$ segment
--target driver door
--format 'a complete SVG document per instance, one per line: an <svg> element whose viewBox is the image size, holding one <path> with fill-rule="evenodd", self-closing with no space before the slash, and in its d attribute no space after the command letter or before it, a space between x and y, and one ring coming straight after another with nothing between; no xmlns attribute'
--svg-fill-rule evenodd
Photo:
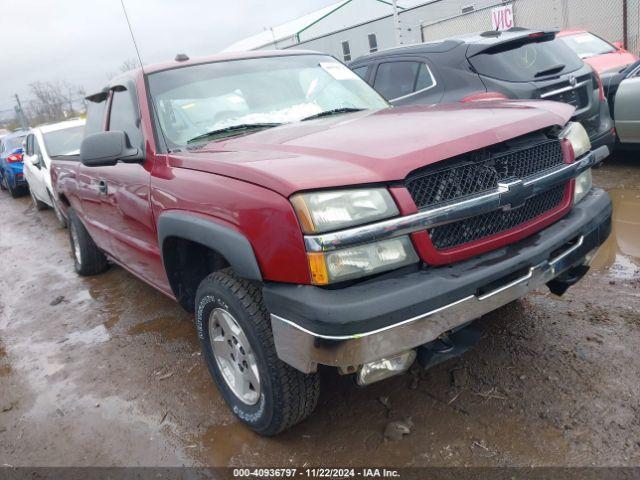
<svg viewBox="0 0 640 480"><path fill-rule="evenodd" d="M638 66L626 79L622 81L616 95L614 106L615 110L615 122L616 128L619 138L622 143L640 143L640 66Z"/></svg>

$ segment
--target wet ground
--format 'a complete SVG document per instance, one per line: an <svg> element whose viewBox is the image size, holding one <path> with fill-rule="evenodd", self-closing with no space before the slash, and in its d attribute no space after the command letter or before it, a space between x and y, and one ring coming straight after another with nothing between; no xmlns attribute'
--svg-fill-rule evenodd
<svg viewBox="0 0 640 480"><path fill-rule="evenodd" d="M601 249L587 278L560 299L541 290L481 319L484 337L475 350L426 372L417 371L362 389L329 371L322 374L323 391L318 409L310 419L275 439L260 438L238 423L227 409L211 381L201 356L193 322L177 305L116 266L99 277L83 279L74 274L65 230L57 228L53 211L36 212L28 196L14 201L4 191L0 195L0 465L27 466L152 466L186 465L229 466L365 466L640 465L640 156L637 152L611 162L595 172L595 183L610 191L615 207L614 234ZM410 419L414 425L409 435L400 440L386 440L383 435L388 421Z"/></svg>

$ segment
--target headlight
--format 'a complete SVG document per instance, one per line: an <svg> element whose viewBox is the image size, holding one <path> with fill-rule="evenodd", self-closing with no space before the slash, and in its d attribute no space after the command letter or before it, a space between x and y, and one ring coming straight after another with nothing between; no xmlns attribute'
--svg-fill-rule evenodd
<svg viewBox="0 0 640 480"><path fill-rule="evenodd" d="M372 189L342 190L298 194L291 197L291 201L294 207L304 233L321 233L364 224L399 215L398 209L389 192L386 188L374 188Z"/></svg>
<svg viewBox="0 0 640 480"><path fill-rule="evenodd" d="M591 190L592 186L592 173L590 168L581 174L576 178L575 182L574 203L580 202L587 194Z"/></svg>
<svg viewBox="0 0 640 480"><path fill-rule="evenodd" d="M313 283L317 285L325 285L371 275L418 262L418 258L409 237L400 237L374 243L323 253L308 253L309 264Z"/></svg>
<svg viewBox="0 0 640 480"><path fill-rule="evenodd" d="M576 160L591 150L591 145L589 137L584 127L578 122L570 122L561 134L561 138L566 138L572 145Z"/></svg>

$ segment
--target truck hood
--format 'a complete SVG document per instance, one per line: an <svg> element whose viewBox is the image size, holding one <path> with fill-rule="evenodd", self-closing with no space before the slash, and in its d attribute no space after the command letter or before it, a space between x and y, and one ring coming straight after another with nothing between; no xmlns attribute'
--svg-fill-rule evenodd
<svg viewBox="0 0 640 480"><path fill-rule="evenodd" d="M404 107L339 115L309 121L293 123L258 132L209 143L202 148L170 155L168 161L170 167L191 169L227 176L266 187L287 197L298 191L332 187L400 181L415 169L554 125L565 125L572 116L574 108L568 105L544 101L499 101L417 107Z"/></svg>

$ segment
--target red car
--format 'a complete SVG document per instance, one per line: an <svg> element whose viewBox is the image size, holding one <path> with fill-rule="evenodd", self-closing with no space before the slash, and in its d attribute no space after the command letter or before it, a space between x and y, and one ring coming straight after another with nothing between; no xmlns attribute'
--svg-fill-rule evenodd
<svg viewBox="0 0 640 480"><path fill-rule="evenodd" d="M592 33L582 30L565 30L557 34L565 43L579 55L581 59L590 65L600 74L602 74L613 71L617 72L630 65L638 60L638 56L624 49L622 42L616 42L612 44Z"/></svg>
<svg viewBox="0 0 640 480"><path fill-rule="evenodd" d="M313 52L289 51L235 54L149 66L114 79L103 91L89 97L87 129L79 160L54 159L53 182L68 219L75 270L82 275L99 274L114 261L194 313L205 360L216 384L235 415L257 432L272 436L309 416L319 396L318 365L331 367L365 385L408 370L416 358L425 368L468 348L476 337L468 326L473 320L544 285L560 295L587 272L589 259L611 232L611 202L606 192L591 187L591 168L609 153L606 145L593 150L582 124L571 121L573 106L545 101L476 102L465 104L392 108L366 83L334 58Z"/></svg>

